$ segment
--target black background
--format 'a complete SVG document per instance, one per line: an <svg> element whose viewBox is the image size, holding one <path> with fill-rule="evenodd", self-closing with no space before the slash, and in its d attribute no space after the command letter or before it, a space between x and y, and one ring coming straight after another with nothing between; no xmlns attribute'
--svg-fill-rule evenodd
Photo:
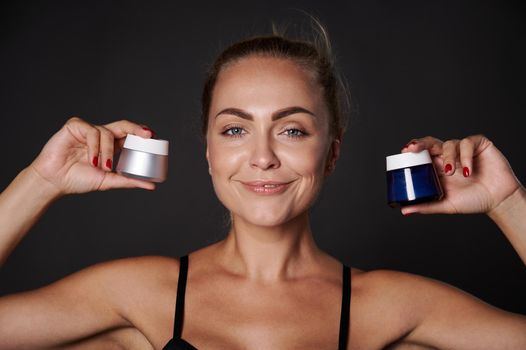
<svg viewBox="0 0 526 350"><path fill-rule="evenodd" d="M226 236L225 211L213 193L199 133L200 94L205 70L223 46L251 35L269 33L271 22L295 24L306 20L296 9L302 9L320 18L329 30L340 67L349 82L353 98L353 112L336 173L329 179L311 215L315 238L321 247L346 263L365 270L384 268L406 271L442 280L465 290L498 307L526 315L526 268L498 228L485 215L416 215L405 217L385 204L385 155L397 153L410 138L431 135L445 139L483 132L505 153L520 180L526 180L524 157L524 127L526 63L525 38L526 12L519 2L493 1L363 1L340 2L288 1L245 2L241 1L200 2L152 1L3 1L0 7L0 83L1 129L0 184L4 189L19 171L30 163L50 136L73 114L98 124L124 118L147 124L171 143L170 178L153 193L142 190L121 190L66 197L55 203L16 249L0 273L0 294L39 287L94 263L122 257L142 255L182 255Z"/></svg>

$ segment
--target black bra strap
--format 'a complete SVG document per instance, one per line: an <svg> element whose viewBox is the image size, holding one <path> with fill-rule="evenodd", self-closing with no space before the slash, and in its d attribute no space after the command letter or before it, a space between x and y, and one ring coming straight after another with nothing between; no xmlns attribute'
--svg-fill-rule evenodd
<svg viewBox="0 0 526 350"><path fill-rule="evenodd" d="M339 343L338 350L346 350L347 348L349 328L350 310L351 288L350 272L350 268L344 265L343 268L342 294L341 315L340 322L339 339Z"/></svg>
<svg viewBox="0 0 526 350"><path fill-rule="evenodd" d="M180 269L179 273L178 282L176 302L176 307L174 319L174 338L181 338L182 334L183 321L184 317L185 292L187 279L188 265L188 256L186 255L180 258Z"/></svg>

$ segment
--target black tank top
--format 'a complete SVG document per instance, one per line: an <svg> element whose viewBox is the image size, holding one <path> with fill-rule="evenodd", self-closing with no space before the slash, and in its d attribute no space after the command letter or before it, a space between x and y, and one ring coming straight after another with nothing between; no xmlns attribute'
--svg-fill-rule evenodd
<svg viewBox="0 0 526 350"><path fill-rule="evenodd" d="M180 258L180 268L176 300L176 306L173 337L165 346L162 350L198 350L192 345L181 338L183 325L184 309L185 293L188 269L188 256L184 256ZM350 268L347 266L343 265L342 297L341 308L338 350L345 350L347 347L349 323L350 305L351 291Z"/></svg>

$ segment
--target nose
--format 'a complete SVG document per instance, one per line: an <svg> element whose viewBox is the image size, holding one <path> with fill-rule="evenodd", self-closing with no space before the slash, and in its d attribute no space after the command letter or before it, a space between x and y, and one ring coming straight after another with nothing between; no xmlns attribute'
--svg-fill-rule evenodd
<svg viewBox="0 0 526 350"><path fill-rule="evenodd" d="M280 164L279 158L277 156L273 147L271 140L263 138L255 142L250 159L250 165L253 167L259 168L263 170L274 169L279 168Z"/></svg>

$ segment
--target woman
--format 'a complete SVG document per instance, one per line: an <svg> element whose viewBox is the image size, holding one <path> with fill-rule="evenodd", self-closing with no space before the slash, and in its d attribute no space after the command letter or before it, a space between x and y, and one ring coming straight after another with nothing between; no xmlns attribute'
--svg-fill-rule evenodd
<svg viewBox="0 0 526 350"><path fill-rule="evenodd" d="M335 168L345 124L342 117L342 91L327 49L275 36L251 39L229 47L219 56L208 75L203 94L203 128L207 143L206 155L215 192L232 216L228 238L181 258L147 257L125 259L96 265L41 289L0 298L0 349L68 348L239 349L380 349L388 347L486 349L526 349L526 317L495 309L450 286L418 276L390 271L365 272L347 268L314 245L307 212L317 197L325 179ZM0 242L2 262L53 201L67 194L127 187L154 189L153 184L111 173L114 150L128 133L151 138L150 129L124 120L100 126L72 117L48 142L38 157L14 179L0 197ZM404 147L403 152L430 149L447 194L443 201L404 208L402 213L486 213L496 222L526 263L526 194L504 157L489 140L479 135L443 142L431 137L416 139Z"/></svg>

